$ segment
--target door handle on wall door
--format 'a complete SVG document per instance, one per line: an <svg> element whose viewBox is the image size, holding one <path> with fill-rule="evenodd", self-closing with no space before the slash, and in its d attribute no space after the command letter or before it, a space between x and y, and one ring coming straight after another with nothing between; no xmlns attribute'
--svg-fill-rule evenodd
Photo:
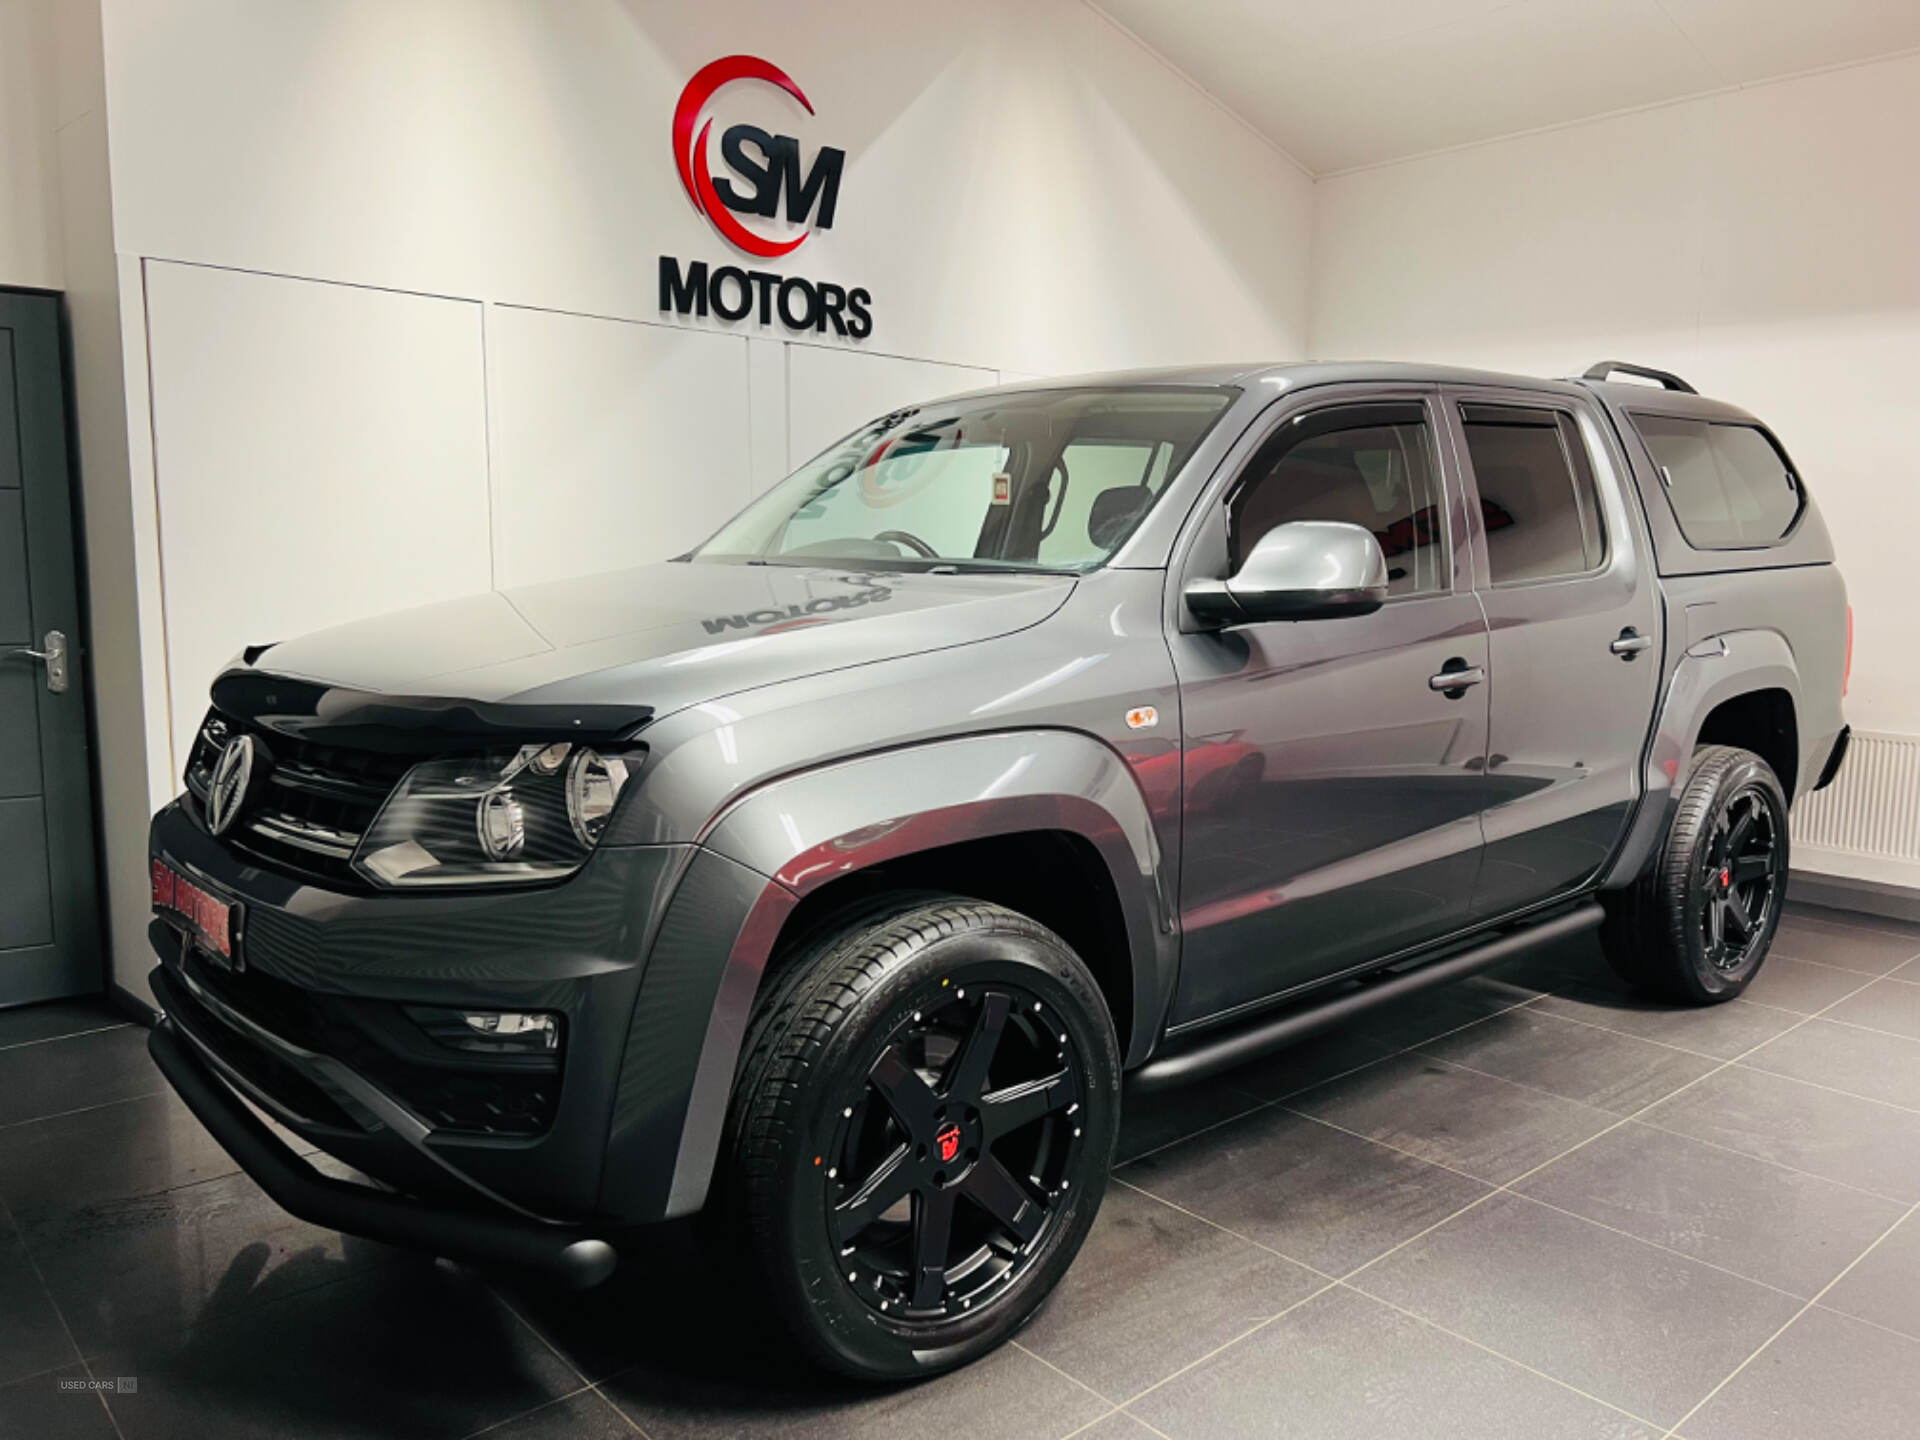
<svg viewBox="0 0 1920 1440"><path fill-rule="evenodd" d="M1469 666L1463 658L1455 657L1445 662L1440 673L1430 676L1428 682L1430 689L1444 695L1449 699L1460 699L1469 687L1485 680L1485 670L1479 666Z"/></svg>
<svg viewBox="0 0 1920 1440"><path fill-rule="evenodd" d="M1651 647L1653 643L1653 637L1638 634L1634 627L1628 626L1621 631L1619 637L1610 643L1610 651L1624 660L1631 662L1639 653Z"/></svg>
<svg viewBox="0 0 1920 1440"><path fill-rule="evenodd" d="M63 632L55 630L46 633L42 641L43 649L17 648L5 652L7 656L18 655L33 658L46 664L46 688L53 693L64 693L68 687L68 666L67 641Z"/></svg>

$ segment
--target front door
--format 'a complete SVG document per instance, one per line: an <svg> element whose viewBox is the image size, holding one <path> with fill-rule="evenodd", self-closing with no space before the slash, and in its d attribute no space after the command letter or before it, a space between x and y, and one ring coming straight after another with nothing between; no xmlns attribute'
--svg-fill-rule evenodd
<svg viewBox="0 0 1920 1440"><path fill-rule="evenodd" d="M1475 919L1490 920L1566 892L1592 877L1617 845L1640 789L1639 769L1661 674L1659 603L1638 516L1625 494L1626 465L1589 406L1575 398L1521 391L1462 389L1445 393L1446 416L1477 494L1477 582L1491 628L1491 693L1486 852L1474 901Z"/></svg>
<svg viewBox="0 0 1920 1440"><path fill-rule="evenodd" d="M1181 900L1184 947L1174 1025L1215 1018L1440 936L1464 923L1479 863L1488 713L1488 634L1473 584L1465 514L1459 490L1445 483L1431 392L1347 390L1280 419L1214 505L1174 581L1229 573L1269 528L1293 520L1337 520L1360 524L1378 536L1389 565L1390 600L1371 615L1204 631L1185 619L1172 638L1182 704L1184 818Z"/></svg>
<svg viewBox="0 0 1920 1440"><path fill-rule="evenodd" d="M51 296L0 292L0 878L0 1007L102 990L105 979L98 918L72 510L60 357L59 301Z"/></svg>

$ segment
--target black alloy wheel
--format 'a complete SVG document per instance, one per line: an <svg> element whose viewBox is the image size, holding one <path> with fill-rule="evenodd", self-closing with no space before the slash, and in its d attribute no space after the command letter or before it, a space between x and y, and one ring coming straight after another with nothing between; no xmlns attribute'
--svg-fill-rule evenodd
<svg viewBox="0 0 1920 1440"><path fill-rule="evenodd" d="M1057 935L1024 916L985 902L924 895L875 902L819 935L790 958L762 1000L746 1041L729 1123L730 1174L723 1199L744 1229L778 1311L815 1360L866 1380L923 1377L958 1366L996 1347L1027 1321L1064 1273L1093 1223L1106 1183L1118 1128L1121 1055L1104 999L1088 968Z"/></svg>
<svg viewBox="0 0 1920 1440"><path fill-rule="evenodd" d="M1599 939L1613 969L1636 986L1669 999L1698 1004L1718 1003L1738 996L1761 969L1779 921L1787 883L1789 848L1786 793L1768 763L1757 753L1729 745L1701 745L1678 796L1664 846L1630 888L1602 893L1606 916Z"/></svg>
<svg viewBox="0 0 1920 1440"><path fill-rule="evenodd" d="M1768 933L1784 878L1784 847L1779 842L1781 828L1774 814L1771 794L1759 783L1751 783L1731 795L1718 809L1701 856L1696 883L1700 893L1703 952L1707 962L1723 973L1736 974L1747 968Z"/></svg>
<svg viewBox="0 0 1920 1440"><path fill-rule="evenodd" d="M1043 1249L1047 1231L1063 1210L1084 1136L1078 1120L1085 1068L1060 1018L1027 988L1006 981L955 986L943 977L941 1001L915 1012L888 1037L862 1084L848 1095L837 1131L825 1149L829 1161L826 1224L857 1295L875 1310L914 1320L948 1319L1012 1286Z"/></svg>

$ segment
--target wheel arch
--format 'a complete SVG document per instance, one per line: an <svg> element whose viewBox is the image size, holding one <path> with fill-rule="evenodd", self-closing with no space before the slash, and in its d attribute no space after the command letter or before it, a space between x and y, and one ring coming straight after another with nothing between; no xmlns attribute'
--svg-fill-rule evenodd
<svg viewBox="0 0 1920 1440"><path fill-rule="evenodd" d="M1757 751L1776 769L1791 805L1799 777L1803 774L1802 681L1789 644L1777 630L1757 629L1723 633L1686 650L1667 684L1645 753L1643 798L1626 839L1602 883L1606 889L1628 884L1641 873L1662 844L1696 747L1702 743L1734 744Z"/></svg>
<svg viewBox="0 0 1920 1440"><path fill-rule="evenodd" d="M703 829L650 956L622 1069L621 1093L633 1097L630 1122L617 1113L610 1136L609 1175L631 1172L618 1150L658 1154L665 1139L674 1156L670 1181L634 1178L601 1194L606 1209L633 1219L688 1214L704 1203L717 1158L740 1051L753 1010L779 954L845 904L887 888L936 888L1011 905L1068 937L1103 942L1086 960L1110 997L1125 1063L1136 1063L1152 1049L1172 990L1178 953L1172 897L1148 802L1124 758L1095 738L1076 731L1035 728L937 741L841 760L773 780L739 797ZM638 1030L656 1037L655 996L704 1035L670 1077L651 1061ZM1077 916L1057 870L1037 877L1020 871L1050 856L1066 869L1068 883L1087 884L1088 913ZM625 1138L644 1121L652 1135L644 1147ZM626 1079L651 1070L644 1085Z"/></svg>

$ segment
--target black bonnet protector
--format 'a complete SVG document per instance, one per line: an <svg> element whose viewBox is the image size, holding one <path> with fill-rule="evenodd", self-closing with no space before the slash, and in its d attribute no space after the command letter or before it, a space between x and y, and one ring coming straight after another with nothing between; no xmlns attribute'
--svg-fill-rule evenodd
<svg viewBox="0 0 1920 1440"><path fill-rule="evenodd" d="M443 696L406 696L366 693L254 670L233 669L222 674L212 685L212 703L222 713L269 731L313 743L403 754L443 753L450 745L482 747L547 739L606 744L628 740L652 719L653 707L637 705L539 705L487 702Z"/></svg>

